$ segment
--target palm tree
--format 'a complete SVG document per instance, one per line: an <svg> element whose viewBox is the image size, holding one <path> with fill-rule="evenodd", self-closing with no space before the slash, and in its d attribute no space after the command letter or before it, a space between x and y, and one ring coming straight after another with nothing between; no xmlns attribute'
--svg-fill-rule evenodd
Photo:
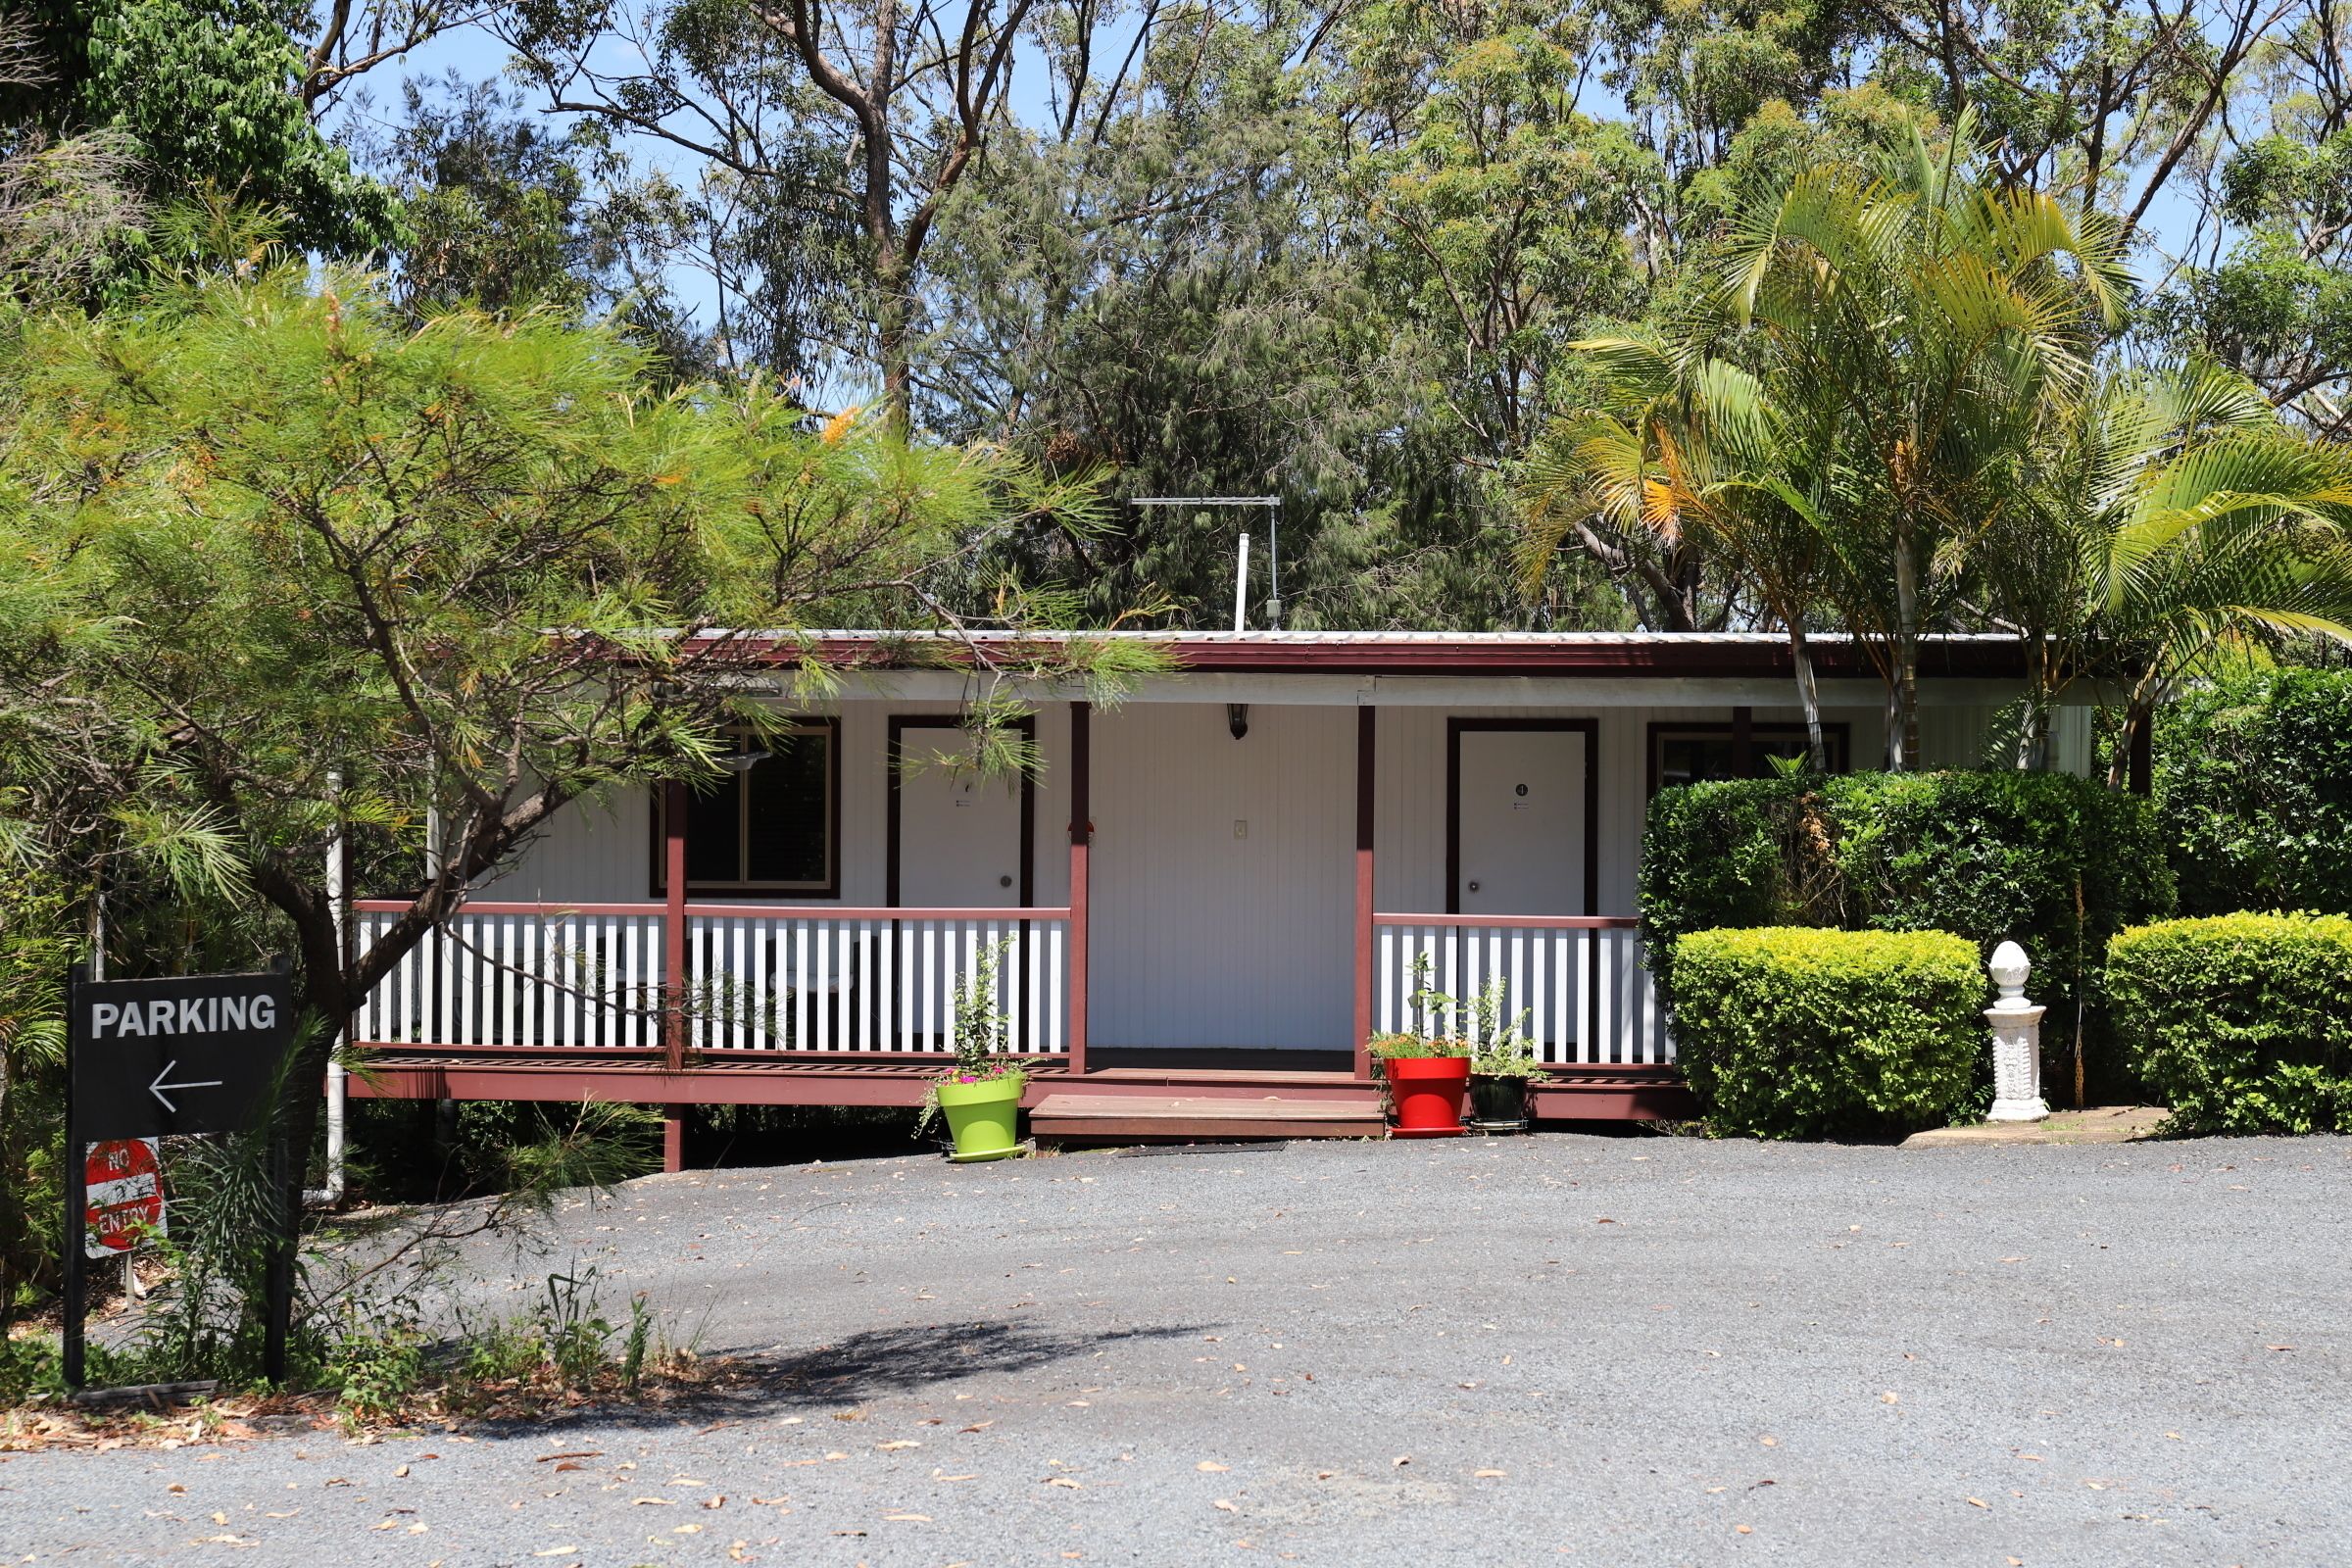
<svg viewBox="0 0 2352 1568"><path fill-rule="evenodd" d="M1540 580L1578 518L1592 515L1623 535L1646 530L1671 548L1696 550L1727 564L1765 620L1783 627L1788 637L1808 740L1808 767L1820 772L1828 766L1807 622L1836 566L1818 518L1818 477L1800 474L1807 448L1762 381L1746 368L1713 358L1679 364L1665 347L1643 338L1592 338L1571 346L1589 356L1606 392L1604 408L1554 426L1532 448L1520 484L1527 524L1522 541L1523 562L1531 582Z"/></svg>
<svg viewBox="0 0 2352 1568"><path fill-rule="evenodd" d="M2043 712L2066 683L2086 676L2116 684L2125 696L2126 722L2114 782L2161 700L2225 641L2270 634L2320 634L2352 643L2352 453L2289 432L2254 382L2211 364L2194 363L2169 370L2105 376L2057 419L2019 521L2034 568L1986 573L2031 648L2041 652L2028 706Z"/></svg>
<svg viewBox="0 0 2352 1568"><path fill-rule="evenodd" d="M2030 489L2033 451L2067 401L2082 392L2102 331L2118 322L2129 286L2116 226L2101 215L2077 213L2045 194L2000 188L1983 173L1968 113L1938 155L1914 128L1906 153L1881 170L1839 166L1812 171L1738 214L1715 288L1667 352L1690 372L1717 357L1749 365L1779 417L1770 466L1746 478L1773 491L1817 533L1828 570L1822 586L1874 658L1888 689L1888 767L1918 765L1917 673L1922 636L1956 612L1967 565L1985 534Z"/></svg>

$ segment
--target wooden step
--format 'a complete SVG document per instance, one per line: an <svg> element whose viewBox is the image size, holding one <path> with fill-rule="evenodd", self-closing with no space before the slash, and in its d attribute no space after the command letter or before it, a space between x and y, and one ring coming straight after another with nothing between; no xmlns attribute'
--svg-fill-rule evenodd
<svg viewBox="0 0 2352 1568"><path fill-rule="evenodd" d="M1070 1091L1048 1094L1030 1110L1030 1130L1037 1137L1065 1140L1221 1140L1377 1137L1386 1130L1376 1093L1366 1093L1348 1101L1272 1096L1250 1098Z"/></svg>

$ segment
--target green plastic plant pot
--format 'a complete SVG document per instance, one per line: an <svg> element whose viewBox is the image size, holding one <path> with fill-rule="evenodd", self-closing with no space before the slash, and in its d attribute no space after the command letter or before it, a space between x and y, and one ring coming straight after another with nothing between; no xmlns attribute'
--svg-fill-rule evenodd
<svg viewBox="0 0 2352 1568"><path fill-rule="evenodd" d="M966 1160L999 1157L1019 1152L1016 1132L1019 1102L1025 1082L1016 1076L971 1082L940 1082L936 1087L937 1101L949 1125L956 1158Z"/></svg>

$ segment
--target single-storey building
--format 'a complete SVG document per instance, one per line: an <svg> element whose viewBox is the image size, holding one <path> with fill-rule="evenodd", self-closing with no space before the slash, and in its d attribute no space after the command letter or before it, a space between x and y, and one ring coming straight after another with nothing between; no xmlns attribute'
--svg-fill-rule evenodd
<svg viewBox="0 0 2352 1568"><path fill-rule="evenodd" d="M1545 1117L1670 1114L1683 1098L1640 948L1635 886L1646 799L1667 783L1755 773L1805 749L1787 644L1776 634L1147 633L1169 664L1107 707L1062 686L1023 689L1034 768L989 777L953 763L975 676L904 655L905 638L843 632L816 640L841 676L823 703L797 703L788 656L768 694L794 720L785 736L745 742L716 787L576 803L384 982L353 1022L377 1095L693 1103L913 1103L952 1047L957 1003L986 965L1011 1050L1036 1058L1027 1101L1040 1133L1125 1136L1370 1131L1380 1121L1366 1040L1408 1023L1420 985L1465 1002L1493 983L1551 1070L1535 1102ZM1926 765L1974 766L2024 667L2012 638L1933 638L1920 684ZM1885 689L1854 646L1823 637L1816 652L1832 766L1876 766L1885 747ZM2088 768L2088 711L2067 710L2053 734L2058 766ZM353 939L364 946L404 905L360 902Z"/></svg>

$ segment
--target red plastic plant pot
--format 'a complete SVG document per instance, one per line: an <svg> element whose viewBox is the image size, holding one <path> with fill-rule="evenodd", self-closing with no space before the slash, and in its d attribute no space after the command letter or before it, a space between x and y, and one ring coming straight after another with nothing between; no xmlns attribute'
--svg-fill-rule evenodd
<svg viewBox="0 0 2352 1568"><path fill-rule="evenodd" d="M1384 1062L1396 1115L1393 1136L1411 1138L1451 1137L1463 1134L1461 1117L1471 1065L1468 1056L1393 1057Z"/></svg>

